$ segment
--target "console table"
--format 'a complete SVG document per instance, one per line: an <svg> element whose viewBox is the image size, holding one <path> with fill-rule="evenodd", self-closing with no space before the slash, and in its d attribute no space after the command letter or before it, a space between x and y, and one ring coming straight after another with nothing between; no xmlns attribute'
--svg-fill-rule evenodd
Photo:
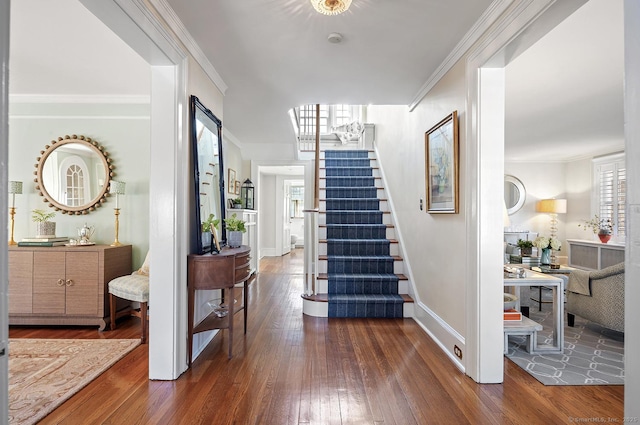
<svg viewBox="0 0 640 425"><path fill-rule="evenodd" d="M544 286L551 287L553 292L553 320L554 324L553 335L553 344L538 344L534 340L530 345L530 349L532 353L562 353L564 342L564 304L562 299L563 289L563 280L558 277L525 269L525 275L523 278L511 277L504 277L504 288L513 287L518 298L518 304L515 308L519 309L519 299L520 301L519 287L524 286ZM540 330L537 323L527 319L520 324L516 322L504 326L505 338L505 345L508 334L521 334L525 327L531 334L530 338L535 338L535 332Z"/></svg>
<svg viewBox="0 0 640 425"><path fill-rule="evenodd" d="M188 363L191 367L193 346L193 334L216 329L229 329L229 338L228 357L232 358L233 328L233 316L239 309L244 309L244 330L246 334L247 320L247 286L251 275L250 258L250 247L242 246L238 248L223 248L220 253L199 255L192 254L188 256ZM224 291L227 290L228 300L228 313L223 317L218 317L214 310L200 322L194 325L194 303L196 290L213 290L220 289L224 295ZM235 285L244 283L243 294L243 306L236 309L234 305L235 296L234 291Z"/></svg>

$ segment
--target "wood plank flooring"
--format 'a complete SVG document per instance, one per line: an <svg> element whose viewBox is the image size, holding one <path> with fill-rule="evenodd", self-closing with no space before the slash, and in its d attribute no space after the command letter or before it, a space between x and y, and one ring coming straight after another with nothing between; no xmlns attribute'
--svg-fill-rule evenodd
<svg viewBox="0 0 640 425"><path fill-rule="evenodd" d="M321 424L566 424L586 418L623 418L623 386L543 386L506 358L504 384L479 385L459 371L424 331L411 319L323 319L304 316L301 310L303 252L296 250L289 255L261 260L261 274L250 287L248 330L246 337L239 331L234 339L233 359L227 360L226 331L219 333L186 373L175 381L151 381L147 379L148 357L147 346L140 346L44 419L41 424ZM139 336L138 318L124 319L117 330L99 333L93 328L54 328L10 327L10 337L57 338L135 338ZM242 329L242 313L235 317L237 329Z"/></svg>

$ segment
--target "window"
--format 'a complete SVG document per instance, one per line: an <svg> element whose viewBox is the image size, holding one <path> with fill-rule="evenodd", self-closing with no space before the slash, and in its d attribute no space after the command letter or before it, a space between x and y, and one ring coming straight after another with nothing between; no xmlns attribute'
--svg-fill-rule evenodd
<svg viewBox="0 0 640 425"><path fill-rule="evenodd" d="M341 104L337 105L320 105L320 135L328 135L333 133L333 127L337 127L343 125L348 124L354 121L362 121L362 108L358 105L354 105ZM316 105L303 105L299 107L299 126L300 134L315 134L316 118Z"/></svg>
<svg viewBox="0 0 640 425"><path fill-rule="evenodd" d="M291 204L290 209L290 218L300 218L304 217L303 213L304 205L304 186L290 186L290 200Z"/></svg>
<svg viewBox="0 0 640 425"><path fill-rule="evenodd" d="M626 198L626 177L625 158L623 153L594 159L594 176L595 200L596 212L602 219L606 219L610 218L614 224L614 236L624 237L626 234L626 218L625 214Z"/></svg>

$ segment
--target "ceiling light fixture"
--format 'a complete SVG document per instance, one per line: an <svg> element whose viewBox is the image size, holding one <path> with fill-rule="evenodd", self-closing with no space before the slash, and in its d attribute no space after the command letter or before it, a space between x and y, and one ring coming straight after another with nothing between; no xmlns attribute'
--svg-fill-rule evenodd
<svg viewBox="0 0 640 425"><path fill-rule="evenodd" d="M352 0L310 0L315 10L320 13L327 15L337 15L344 12L349 9L351 4Z"/></svg>

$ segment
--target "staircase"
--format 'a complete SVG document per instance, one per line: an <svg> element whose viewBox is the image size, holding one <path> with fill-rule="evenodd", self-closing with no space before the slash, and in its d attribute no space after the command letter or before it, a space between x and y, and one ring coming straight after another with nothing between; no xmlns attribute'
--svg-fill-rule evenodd
<svg viewBox="0 0 640 425"><path fill-rule="evenodd" d="M318 299L327 303L326 317L400 318L413 316L413 301L408 295L408 280L403 274L403 262L399 254L398 242L394 239L395 231L377 167L370 151L362 150L327 150L321 160L318 283Z"/></svg>

